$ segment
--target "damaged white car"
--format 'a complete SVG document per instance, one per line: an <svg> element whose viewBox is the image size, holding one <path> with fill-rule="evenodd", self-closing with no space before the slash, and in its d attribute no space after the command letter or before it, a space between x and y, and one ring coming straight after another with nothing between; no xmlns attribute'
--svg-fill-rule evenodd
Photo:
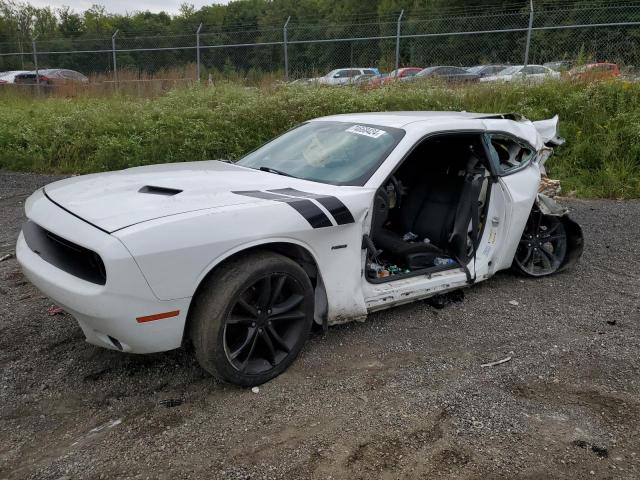
<svg viewBox="0 0 640 480"><path fill-rule="evenodd" d="M234 164L214 161L158 165L65 179L37 191L26 201L26 221L17 243L17 257L30 281L75 317L90 343L123 352L144 353L171 350L190 340L202 367L227 382L248 386L263 383L284 371L298 355L314 322L324 326L365 318L370 312L430 297L484 280L509 267L534 277L553 274L575 263L582 253L582 231L553 200L538 195L542 165L560 140L557 134L558 117L535 123L513 115L442 112L399 112L338 115L311 120L276 138Z"/></svg>

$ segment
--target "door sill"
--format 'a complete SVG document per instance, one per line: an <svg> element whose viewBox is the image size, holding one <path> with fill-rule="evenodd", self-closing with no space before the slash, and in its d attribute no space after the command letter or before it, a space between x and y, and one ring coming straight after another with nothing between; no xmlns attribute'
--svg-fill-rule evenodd
<svg viewBox="0 0 640 480"><path fill-rule="evenodd" d="M393 275L386 277L374 279L366 277L366 282L373 284L380 284L424 275L429 276L432 274L449 270L453 270L462 268L459 263L455 262L455 263L448 265L435 266L423 269L412 271L411 272Z"/></svg>

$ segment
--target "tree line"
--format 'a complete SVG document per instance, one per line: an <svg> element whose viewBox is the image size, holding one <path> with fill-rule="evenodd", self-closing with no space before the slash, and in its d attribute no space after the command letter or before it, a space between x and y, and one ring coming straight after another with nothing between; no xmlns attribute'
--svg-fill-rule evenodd
<svg viewBox="0 0 640 480"><path fill-rule="evenodd" d="M38 62L42 66L70 68L86 74L108 72L112 70L111 35L117 30L117 48L124 50L185 47L173 50L118 52L118 67L151 72L195 62L195 32L201 23L201 58L203 70L277 72L284 68L283 25L290 18L288 30L290 71L295 76L305 76L335 67L375 66L388 70L394 67L396 22L399 12L403 10L402 34L411 35L520 29L516 32L412 37L401 41L400 64L423 66L435 64L520 63L523 57L529 13L529 1L443 0L235 0L225 5L213 4L197 9L185 2L175 15L143 11L122 15L108 12L103 5L95 5L80 13L68 8L37 7L12 0L0 0L0 53L23 53L0 56L0 70L32 68L32 40L37 37ZM618 61L628 64L638 63L640 30L637 26L534 31L530 60L540 63L583 55L602 61ZM637 2L618 1L609 8L600 0L536 0L535 26L628 22L640 21L640 7ZM260 46L213 48L223 45L264 43ZM324 43L307 41L326 38L353 39ZM382 40L356 40L373 36L392 37ZM72 50L81 52L65 54L47 53Z"/></svg>

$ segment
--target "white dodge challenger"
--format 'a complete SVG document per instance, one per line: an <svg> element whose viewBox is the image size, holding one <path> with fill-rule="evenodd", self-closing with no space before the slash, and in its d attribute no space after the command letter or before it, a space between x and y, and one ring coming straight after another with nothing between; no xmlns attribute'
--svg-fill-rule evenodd
<svg viewBox="0 0 640 480"><path fill-rule="evenodd" d="M557 133L558 118L533 123L515 115L440 112L392 112L338 115L312 120L292 129L234 163L208 161L150 166L64 179L36 191L25 204L27 220L17 242L17 258L30 281L77 319L89 343L124 352L143 353L166 351L191 341L202 368L228 382L246 386L261 384L283 372L299 354L314 322L326 326L365 318L368 313L469 286L511 266L530 277L553 274L575 263L582 253L582 231L556 203L538 193L544 161L561 141Z"/></svg>

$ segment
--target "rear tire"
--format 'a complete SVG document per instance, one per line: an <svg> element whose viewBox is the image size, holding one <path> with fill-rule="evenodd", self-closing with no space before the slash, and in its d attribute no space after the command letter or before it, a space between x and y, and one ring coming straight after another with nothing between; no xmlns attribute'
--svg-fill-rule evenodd
<svg viewBox="0 0 640 480"><path fill-rule="evenodd" d="M273 252L257 251L229 261L213 271L200 289L192 311L191 338L198 361L203 368L216 377L226 382L242 386L252 386L261 384L275 377L288 368L298 355L308 337L313 320L314 294L310 279L302 268L291 259Z"/></svg>

